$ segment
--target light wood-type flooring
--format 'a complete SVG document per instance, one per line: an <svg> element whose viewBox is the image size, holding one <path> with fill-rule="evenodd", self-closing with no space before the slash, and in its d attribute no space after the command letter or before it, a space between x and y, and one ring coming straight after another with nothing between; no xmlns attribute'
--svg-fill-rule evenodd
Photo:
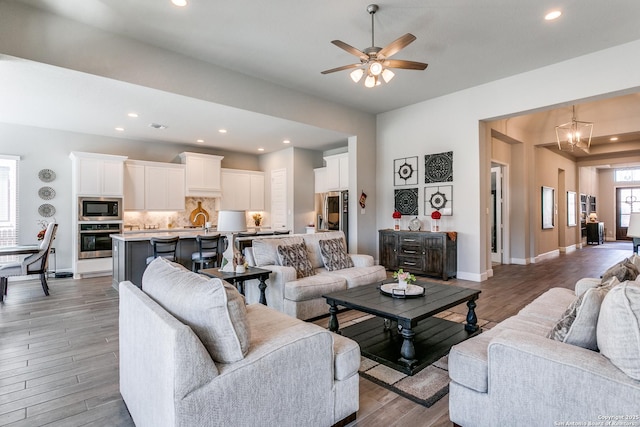
<svg viewBox="0 0 640 427"><path fill-rule="evenodd" d="M118 392L118 293L110 286L111 278L77 279L50 279L51 296L44 297L38 280L10 282L8 297L0 306L0 425L23 426L129 426L134 425ZM591 246L526 266L495 266L493 278L481 283L452 279L448 283L482 290L477 309L477 317L497 323L516 313L519 309L551 287L573 288L576 280L582 277L598 277L606 268L632 253L632 242ZM350 426L366 427L381 426L451 426L448 416L448 396L442 399L430 408L426 408L361 378L360 387L360 408L357 419ZM343 312L340 321L344 324L354 312ZM467 307L463 305L452 309L464 315ZM326 318L316 322L326 327Z"/></svg>

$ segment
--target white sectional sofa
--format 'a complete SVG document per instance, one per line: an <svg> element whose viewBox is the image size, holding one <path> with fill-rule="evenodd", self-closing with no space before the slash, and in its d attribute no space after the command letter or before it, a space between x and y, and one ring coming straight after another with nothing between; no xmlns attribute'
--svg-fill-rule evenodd
<svg viewBox="0 0 640 427"><path fill-rule="evenodd" d="M328 314L328 305L321 295L354 287L376 283L386 279L386 272L383 266L374 264L373 256L361 254L347 254L354 266L330 270L327 266L327 257L322 255L321 244L326 247L328 241L340 242L346 255L346 246L343 231L309 234L298 234L285 236L269 236L253 238L251 248L244 248L248 264L272 271L267 283L266 298L269 306L286 314L304 320ZM313 274L305 277L300 276L294 267L282 265L281 257L278 252L278 247L286 247L303 243ZM248 303L258 302L260 294L257 281L247 281L244 288ZM339 260L338 247L333 244L330 255Z"/></svg>
<svg viewBox="0 0 640 427"><path fill-rule="evenodd" d="M615 278L604 283L599 279L582 279L576 286L576 292L563 288L552 288L520 311L517 315L507 319L488 331L452 347L449 356L450 394L449 398L450 418L455 425L469 427L513 425L541 426L576 425L638 425L640 414L640 283L631 281L620 282Z"/></svg>
<svg viewBox="0 0 640 427"><path fill-rule="evenodd" d="M142 290L129 282L119 283L120 301L119 326L120 392L137 427L185 426L312 426L325 427L354 420L359 404L359 378L360 350L357 343L314 324L301 321L259 304L245 305L244 299L234 287L217 279L208 279L159 257L151 263L143 275Z"/></svg>

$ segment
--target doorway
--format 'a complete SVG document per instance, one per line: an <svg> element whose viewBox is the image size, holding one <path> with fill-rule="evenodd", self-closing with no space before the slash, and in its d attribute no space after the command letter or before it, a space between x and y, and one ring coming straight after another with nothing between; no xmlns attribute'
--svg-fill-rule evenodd
<svg viewBox="0 0 640 427"><path fill-rule="evenodd" d="M490 213L491 229L490 233L491 247L491 259L492 263L501 264L505 263L504 260L504 173L504 166L492 162L491 173L491 190Z"/></svg>
<svg viewBox="0 0 640 427"><path fill-rule="evenodd" d="M630 214L633 212L640 212L640 187L621 187L616 189L616 240L633 240L629 237L627 237L627 231L629 223Z"/></svg>

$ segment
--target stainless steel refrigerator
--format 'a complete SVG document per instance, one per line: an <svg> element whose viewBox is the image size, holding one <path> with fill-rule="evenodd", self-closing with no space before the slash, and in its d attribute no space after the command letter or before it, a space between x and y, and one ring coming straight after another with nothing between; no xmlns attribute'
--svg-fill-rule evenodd
<svg viewBox="0 0 640 427"><path fill-rule="evenodd" d="M340 230L344 232L348 248L348 191L343 191L339 192L330 192L325 194L324 201L323 217L324 221L324 229L329 230Z"/></svg>

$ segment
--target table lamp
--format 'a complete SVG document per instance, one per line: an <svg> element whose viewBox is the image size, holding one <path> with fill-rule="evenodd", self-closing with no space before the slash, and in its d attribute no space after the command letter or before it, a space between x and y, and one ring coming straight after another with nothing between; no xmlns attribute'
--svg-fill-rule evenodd
<svg viewBox="0 0 640 427"><path fill-rule="evenodd" d="M633 252L636 253L637 249L640 244L640 212L631 212L629 222L627 230L627 237L633 237Z"/></svg>
<svg viewBox="0 0 640 427"><path fill-rule="evenodd" d="M233 262L236 251L234 239L237 232L246 231L246 214L244 210L222 210L218 212L218 218L217 231L222 234L226 234L226 238L228 243L223 255L220 271L229 272L235 272L235 267Z"/></svg>

